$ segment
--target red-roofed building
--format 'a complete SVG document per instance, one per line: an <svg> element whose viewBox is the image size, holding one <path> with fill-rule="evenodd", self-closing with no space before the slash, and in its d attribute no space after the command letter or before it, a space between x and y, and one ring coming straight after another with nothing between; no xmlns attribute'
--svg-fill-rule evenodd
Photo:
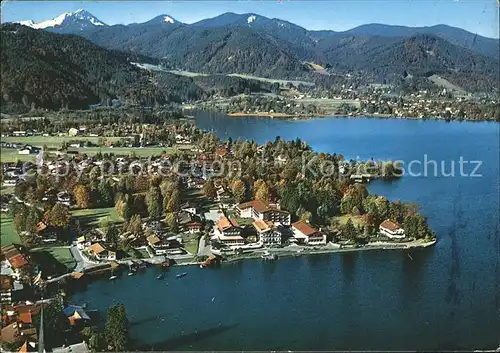
<svg viewBox="0 0 500 353"><path fill-rule="evenodd" d="M259 237L259 241L265 246L276 245L281 245L282 241L282 235L280 231L279 232L271 221L266 221L268 222L258 219L253 222L253 225Z"/></svg>
<svg viewBox="0 0 500 353"><path fill-rule="evenodd" d="M322 233L322 232L311 226L307 222L299 221L292 224L292 229L294 236L293 236L299 243L303 243L309 245L326 245L326 235Z"/></svg>
<svg viewBox="0 0 500 353"><path fill-rule="evenodd" d="M228 218L223 215L216 223L214 228L215 234L211 239L217 240L221 243L227 245L231 247L237 247L245 244L244 239L241 235L241 228L236 221Z"/></svg>
<svg viewBox="0 0 500 353"><path fill-rule="evenodd" d="M1 257L2 261L6 261L8 265L13 269L15 277L19 275L19 270L29 264L28 258L14 245L9 245L1 248Z"/></svg>
<svg viewBox="0 0 500 353"><path fill-rule="evenodd" d="M275 224L290 225L291 219L290 213L286 211L273 207L266 206L264 203L259 200L253 200L248 202L236 205L236 212L240 218L252 218L255 220L259 219L265 221L269 221Z"/></svg>
<svg viewBox="0 0 500 353"><path fill-rule="evenodd" d="M380 234L389 238L394 239L402 239L406 236L405 235L404 229L403 229L396 223L388 219L386 219L380 224L379 228Z"/></svg>

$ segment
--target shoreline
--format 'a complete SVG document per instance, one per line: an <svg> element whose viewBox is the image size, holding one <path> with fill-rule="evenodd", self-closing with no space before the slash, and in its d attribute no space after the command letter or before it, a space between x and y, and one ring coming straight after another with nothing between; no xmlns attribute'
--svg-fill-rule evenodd
<svg viewBox="0 0 500 353"><path fill-rule="evenodd" d="M438 117L427 117L423 118L417 117L402 117L391 115L377 114L379 115L371 114L359 114L351 115L332 113L327 114L323 113L313 114L297 114L275 113L261 112L263 113L242 113L244 112L226 113L222 112L222 113L234 118L242 117L263 118L275 118L282 119L303 120L307 120L315 118L357 118L380 119L416 120L426 121L427 120L433 120L449 122L488 122L499 123L500 121L483 119L476 120L468 119L449 119Z"/></svg>
<svg viewBox="0 0 500 353"><path fill-rule="evenodd" d="M277 256L276 260L272 261L277 261L283 258L296 257L304 257L316 255L320 255L340 253L381 250L400 250L423 249L433 246L437 243L437 239L428 242L418 241L414 241L406 243L375 242L362 246L357 247L352 245L344 247L332 248L309 249L302 247L297 247L297 249L289 248L267 249L271 253ZM231 263L249 260L261 259L262 252L266 249L260 249L250 253L239 255L224 259L221 263L221 267L226 263ZM111 263L103 263L101 268L88 271L83 271L83 273L89 276L98 275L111 270ZM148 259L123 259L116 262L121 267L125 267L128 261L137 260L150 264L148 267L155 267L161 265L150 258ZM171 267L198 266L203 262L195 261L190 260L172 264ZM57 282L65 277L71 276L71 272L51 280L50 282Z"/></svg>
<svg viewBox="0 0 500 353"><path fill-rule="evenodd" d="M411 243L413 244L396 244L385 242L376 242L358 247L353 246L341 248L320 249L316 250L312 249L307 251L307 249L300 251L300 249L296 251L292 250L281 250L270 252L278 256L277 261L281 258L294 257L340 253L349 252L357 252L375 250L397 250L424 249L433 246L437 243L437 239L427 242L419 242L419 244ZM223 263L237 262L249 259L260 259L262 254L254 252L245 256L239 256L225 260Z"/></svg>

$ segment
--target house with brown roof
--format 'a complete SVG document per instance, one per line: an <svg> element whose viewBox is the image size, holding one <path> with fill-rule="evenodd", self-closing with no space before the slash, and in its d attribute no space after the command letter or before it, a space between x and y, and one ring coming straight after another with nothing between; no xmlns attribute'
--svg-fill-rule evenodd
<svg viewBox="0 0 500 353"><path fill-rule="evenodd" d="M256 199L245 203L238 204L236 207L236 212L239 217L244 218L252 218L255 220L259 219L265 221L269 221L275 224L279 224L289 226L291 221L291 216L289 212L280 209L276 207L271 207L266 205L259 200Z"/></svg>
<svg viewBox="0 0 500 353"><path fill-rule="evenodd" d="M252 224L256 231L259 237L259 241L265 246L278 245L282 245L282 236L281 232L277 230L275 226L272 222L259 219L256 219Z"/></svg>
<svg viewBox="0 0 500 353"><path fill-rule="evenodd" d="M236 221L228 218L224 216L220 217L215 225L214 230L215 235L212 238L213 240L217 240L221 243L227 245L231 247L235 247L240 246L245 244L244 239L241 235L241 228Z"/></svg>
<svg viewBox="0 0 500 353"><path fill-rule="evenodd" d="M168 240L163 239L158 236L154 234L149 236L146 239L148 243L148 244L154 253L155 255L159 255L166 254L170 248L170 244Z"/></svg>
<svg viewBox="0 0 500 353"><path fill-rule="evenodd" d="M326 245L326 235L322 233L322 232L311 226L307 223L303 221L299 221L292 224L293 237L298 243L302 243L308 245Z"/></svg>
<svg viewBox="0 0 500 353"><path fill-rule="evenodd" d="M13 245L9 245L1 248L1 259L3 263L2 267L6 266L6 267L11 269L13 273L13 276L18 277L20 276L20 270L29 264L29 260L27 256L21 252L17 246Z"/></svg>
<svg viewBox="0 0 500 353"><path fill-rule="evenodd" d="M88 253L95 258L100 261L112 261L116 260L116 252L105 248L101 243L93 243L88 249Z"/></svg>
<svg viewBox="0 0 500 353"><path fill-rule="evenodd" d="M403 228L402 228L396 223L388 219L386 219L381 223L379 227L380 235L385 236L392 239L401 239L405 238L405 233Z"/></svg>
<svg viewBox="0 0 500 353"><path fill-rule="evenodd" d="M216 157L220 158L224 158L229 156L230 153L228 149L224 146L219 146L215 151L215 153Z"/></svg>

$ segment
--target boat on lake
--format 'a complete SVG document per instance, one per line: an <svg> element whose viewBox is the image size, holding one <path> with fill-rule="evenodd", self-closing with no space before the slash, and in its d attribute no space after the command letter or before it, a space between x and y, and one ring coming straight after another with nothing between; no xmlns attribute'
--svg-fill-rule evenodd
<svg viewBox="0 0 500 353"><path fill-rule="evenodd" d="M185 272L181 273L180 273L175 276L176 279L181 278L187 275L187 273Z"/></svg>
<svg viewBox="0 0 500 353"><path fill-rule="evenodd" d="M162 273L156 276L157 281L158 280L160 280L164 278L164 274Z"/></svg>

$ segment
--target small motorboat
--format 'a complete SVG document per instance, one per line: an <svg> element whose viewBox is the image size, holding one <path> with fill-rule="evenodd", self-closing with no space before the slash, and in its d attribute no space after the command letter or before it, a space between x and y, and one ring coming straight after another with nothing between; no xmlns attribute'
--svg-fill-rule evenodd
<svg viewBox="0 0 500 353"><path fill-rule="evenodd" d="M109 279L110 280L114 280L118 277L116 275L112 275Z"/></svg>
<svg viewBox="0 0 500 353"><path fill-rule="evenodd" d="M187 275L187 273L185 272L181 273L180 273L175 276L176 279L181 278Z"/></svg>
<svg viewBox="0 0 500 353"><path fill-rule="evenodd" d="M158 280L160 280L164 278L164 274L162 273L156 276L157 281Z"/></svg>
<svg viewBox="0 0 500 353"><path fill-rule="evenodd" d="M133 276L135 273L135 271L130 271L128 274L128 276Z"/></svg>

